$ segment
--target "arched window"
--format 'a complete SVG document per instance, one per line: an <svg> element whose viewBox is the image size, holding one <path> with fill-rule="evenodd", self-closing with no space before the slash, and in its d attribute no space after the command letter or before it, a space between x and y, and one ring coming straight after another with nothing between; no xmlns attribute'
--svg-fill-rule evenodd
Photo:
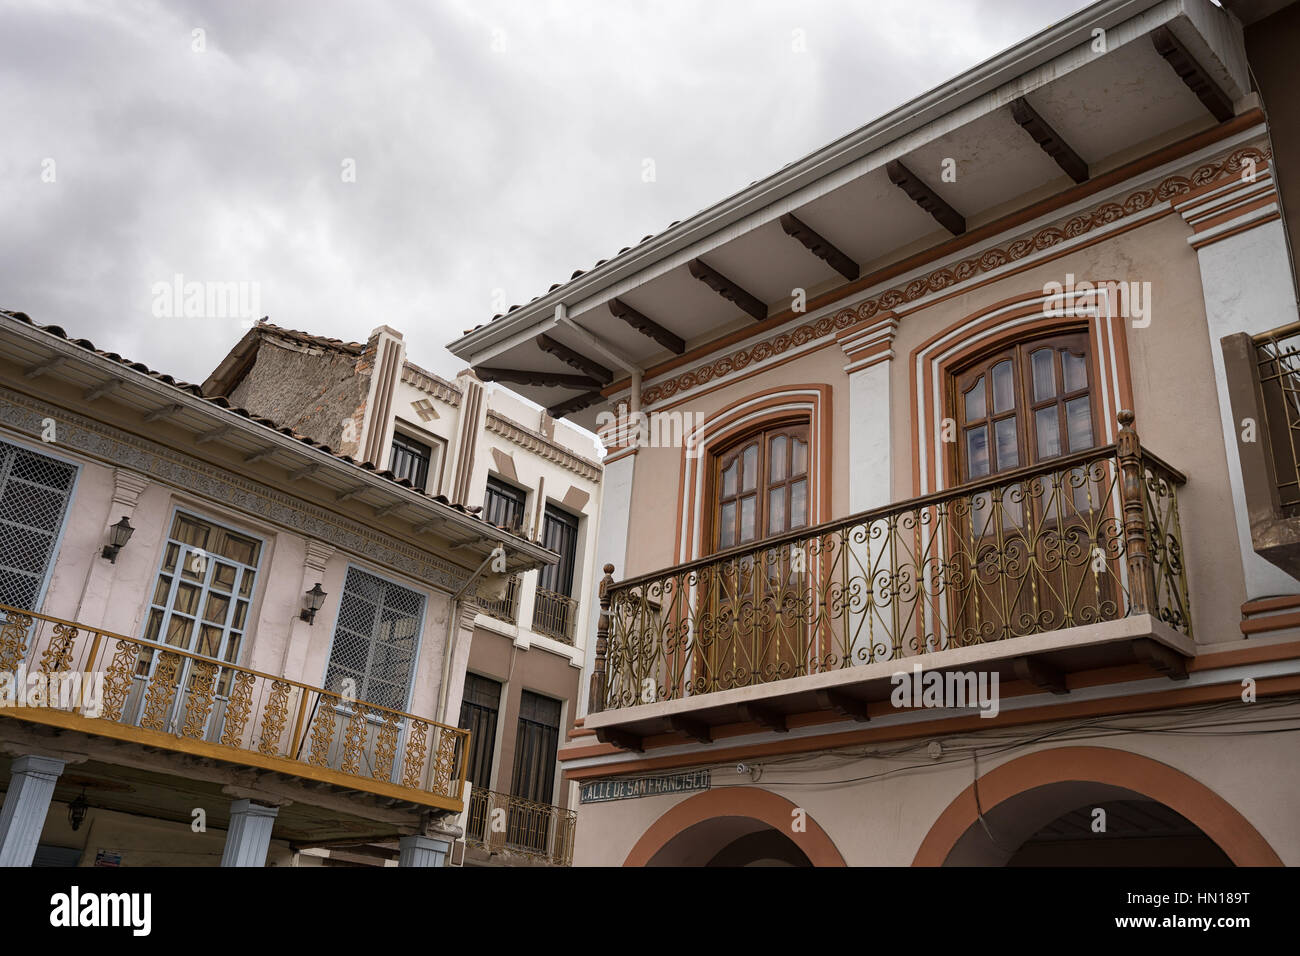
<svg viewBox="0 0 1300 956"><path fill-rule="evenodd" d="M768 538L809 525L809 443L807 422L797 422L768 427L729 445L714 457L711 497L709 543L714 552Z"/></svg>
<svg viewBox="0 0 1300 956"><path fill-rule="evenodd" d="M1097 426L1092 365L1087 331L1081 329L1011 345L968 366L954 376L952 398L959 433L956 452L958 481L969 482L1095 447L1101 431Z"/></svg>

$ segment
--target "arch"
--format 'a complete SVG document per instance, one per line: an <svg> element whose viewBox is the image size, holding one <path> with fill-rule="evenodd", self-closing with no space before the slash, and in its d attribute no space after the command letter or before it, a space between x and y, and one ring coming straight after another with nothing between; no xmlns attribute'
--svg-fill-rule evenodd
<svg viewBox="0 0 1300 956"><path fill-rule="evenodd" d="M1210 788L1183 772L1150 758L1122 750L1098 747L1063 747L1032 753L1005 763L979 777L979 802L986 814L1003 802L1034 789L1060 783L1082 782L1120 787L1156 800L1186 817L1223 850L1236 866L1282 866L1281 858L1245 817ZM913 866L942 866L962 836L978 821L974 783L952 801L928 831L913 861Z"/></svg>
<svg viewBox="0 0 1300 956"><path fill-rule="evenodd" d="M806 819L806 829L802 832L791 832L790 826L796 805L788 800L763 789L751 787L728 787L705 791L675 805L651 825L637 842L624 862L624 867L644 866L672 840L689 828L714 818L725 817L746 817L776 829L790 838L814 866L843 867L847 865L832 841L820 825L810 815Z"/></svg>

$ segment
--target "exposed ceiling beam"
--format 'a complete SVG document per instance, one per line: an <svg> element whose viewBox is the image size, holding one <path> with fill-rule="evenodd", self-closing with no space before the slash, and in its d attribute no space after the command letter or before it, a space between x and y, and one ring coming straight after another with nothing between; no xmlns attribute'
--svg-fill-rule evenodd
<svg viewBox="0 0 1300 956"><path fill-rule="evenodd" d="M583 343L591 347L597 355L630 373L643 371L640 365L634 361L622 350L590 330L578 325L569 317L567 307L562 303L557 305L555 315L555 328L563 327L575 336Z"/></svg>
<svg viewBox="0 0 1300 956"><path fill-rule="evenodd" d="M715 270L697 257L688 263L688 268L692 276L702 282L719 295L735 304L756 320L766 319L768 312L766 304L745 290L733 281Z"/></svg>
<svg viewBox="0 0 1300 956"><path fill-rule="evenodd" d="M596 735L598 742L611 744L621 749L644 753L644 743L640 736L620 728L612 727L601 727L596 729Z"/></svg>
<svg viewBox="0 0 1300 956"><path fill-rule="evenodd" d="M1059 695L1069 694L1069 690L1064 674L1058 669L1040 658L1022 657L1012 660L1012 669L1017 678L1031 683L1038 687Z"/></svg>
<svg viewBox="0 0 1300 956"><path fill-rule="evenodd" d="M1068 175L1077 183L1084 183L1089 177L1088 165L1069 145L1060 134L1035 111L1025 98L1021 97L1011 103L1011 111L1014 119L1057 164Z"/></svg>
<svg viewBox="0 0 1300 956"><path fill-rule="evenodd" d="M609 384L613 378L613 372L595 361L563 344L546 334L539 334L536 341L540 349L579 371L583 372L603 385Z"/></svg>
<svg viewBox="0 0 1300 956"><path fill-rule="evenodd" d="M785 715L765 705L754 703L740 703L737 708L743 720L754 722L776 732L783 733L788 732L788 727Z"/></svg>
<svg viewBox="0 0 1300 956"><path fill-rule="evenodd" d="M143 422L150 423L175 415L182 410L182 406L178 404L169 404L153 410L147 413L143 417Z"/></svg>
<svg viewBox="0 0 1300 956"><path fill-rule="evenodd" d="M541 371L510 369L480 366L474 369L479 378L485 381L509 383L530 386L587 389L598 388L602 383L587 376L556 373Z"/></svg>
<svg viewBox="0 0 1300 956"><path fill-rule="evenodd" d="M195 444L205 444L222 438L228 435L232 430L231 426L226 425L198 434L195 438Z"/></svg>
<svg viewBox="0 0 1300 956"><path fill-rule="evenodd" d="M88 390L83 393L83 400L90 402L95 401L122 387L124 383L123 379L112 378Z"/></svg>
<svg viewBox="0 0 1300 956"><path fill-rule="evenodd" d="M260 450L244 458L244 464L253 464L268 459L277 453L281 449L271 446Z"/></svg>
<svg viewBox="0 0 1300 956"><path fill-rule="evenodd" d="M398 501L375 509L374 514L376 519L386 517L403 508L407 504L403 501Z"/></svg>
<svg viewBox="0 0 1300 956"><path fill-rule="evenodd" d="M850 697L839 691L827 689L816 692L816 697L821 707L860 722L869 721L868 705L865 701Z"/></svg>
<svg viewBox="0 0 1300 956"><path fill-rule="evenodd" d="M42 375L45 373L61 366L67 362L66 356L56 355L45 361L29 367L24 370L24 377L28 379L33 379Z"/></svg>
<svg viewBox="0 0 1300 956"><path fill-rule="evenodd" d="M288 478L292 481L298 481L314 474L321 469L321 464L313 462L288 473Z"/></svg>
<svg viewBox="0 0 1300 956"><path fill-rule="evenodd" d="M336 502L342 502L347 501L357 497L365 492L369 486L361 485L341 493L336 496Z"/></svg>
<svg viewBox="0 0 1300 956"><path fill-rule="evenodd" d="M711 729L708 725L703 722L680 715L670 715L668 719L671 727L675 730L701 743L711 743L713 739Z"/></svg>
<svg viewBox="0 0 1300 956"><path fill-rule="evenodd" d="M1159 26L1151 35L1155 49L1169 64L1188 88L1196 95L1220 123L1233 117L1234 113L1231 99L1176 36L1168 26Z"/></svg>
<svg viewBox="0 0 1300 956"><path fill-rule="evenodd" d="M613 298L607 303L610 311L615 317L621 319L634 329L654 340L661 346L678 355L684 354L685 348L684 340L617 298Z"/></svg>
<svg viewBox="0 0 1300 956"><path fill-rule="evenodd" d="M548 414L555 418L560 418L569 413L580 410L601 401L604 397L600 391L589 391L565 400L547 408Z"/></svg>
<svg viewBox="0 0 1300 956"><path fill-rule="evenodd" d="M850 281L855 280L859 277L860 271L858 264L829 241L808 226L792 214L781 215L779 222L786 234L797 240L816 256L821 259Z"/></svg>
<svg viewBox="0 0 1300 956"><path fill-rule="evenodd" d="M931 215L946 229L955 236L963 234L966 230L966 224L963 216L950 206L943 199L899 161L895 160L886 164L886 172L891 182L903 190L914 202Z"/></svg>

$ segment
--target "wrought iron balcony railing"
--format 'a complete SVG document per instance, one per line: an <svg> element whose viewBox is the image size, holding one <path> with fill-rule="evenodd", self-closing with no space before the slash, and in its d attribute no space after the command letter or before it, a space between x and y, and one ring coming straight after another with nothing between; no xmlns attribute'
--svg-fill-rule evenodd
<svg viewBox="0 0 1300 956"><path fill-rule="evenodd" d="M460 812L465 765L458 755L468 752L469 732L368 702L352 700L327 690L172 648L0 604L0 672L45 676L34 682L47 688L38 706L0 708L1 715L279 771L373 793ZM102 683L102 694L86 691L89 682Z"/></svg>
<svg viewBox="0 0 1300 956"><path fill-rule="evenodd" d="M572 866L576 826L576 812L485 789L473 788L471 792L465 838L467 845L481 847L497 853L504 849L519 853L530 859L561 866Z"/></svg>
<svg viewBox="0 0 1300 956"><path fill-rule="evenodd" d="M1269 448L1273 469L1273 477L1282 511L1290 516L1300 512L1300 323L1296 323L1254 337L1260 397L1261 427Z"/></svg>
<svg viewBox="0 0 1300 956"><path fill-rule="evenodd" d="M591 692L591 712L682 698L740 687L1148 613L1190 636L1191 623L1175 491L1185 477L1140 447L1131 412L1121 412L1118 443L800 531L615 584L606 565Z"/></svg>
<svg viewBox="0 0 1300 956"><path fill-rule="evenodd" d="M533 621L533 630L546 635L567 644L573 644L574 640L573 632L579 604L573 598L538 587L536 593Z"/></svg>
<svg viewBox="0 0 1300 956"><path fill-rule="evenodd" d="M518 596L520 580L520 575L514 575L509 579L505 596L500 600L492 600L479 596L477 602L480 608L488 615L504 622L512 624L516 623L518 608Z"/></svg>

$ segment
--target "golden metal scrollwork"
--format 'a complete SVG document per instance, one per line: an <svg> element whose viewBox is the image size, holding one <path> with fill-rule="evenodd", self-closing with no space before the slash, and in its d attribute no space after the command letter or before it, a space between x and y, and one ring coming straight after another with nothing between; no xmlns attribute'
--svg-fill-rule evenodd
<svg viewBox="0 0 1300 956"><path fill-rule="evenodd" d="M395 759L398 733L398 721L396 713L383 711L384 722L378 734L375 750L375 764L372 776L376 779L387 780L391 778Z"/></svg>
<svg viewBox="0 0 1300 956"><path fill-rule="evenodd" d="M327 699L323 692L318 699L317 711L313 727L308 763L315 766L328 766L329 754L335 734L335 708L338 699Z"/></svg>
<svg viewBox="0 0 1300 956"><path fill-rule="evenodd" d="M437 750L432 771L431 791L443 795L451 795L451 782L456 763L457 744L465 732L447 728L438 728Z"/></svg>
<svg viewBox="0 0 1300 956"><path fill-rule="evenodd" d="M152 675L148 680L148 688L146 693L144 711L140 724L142 728L160 731L165 731L171 705L178 684L178 672L182 659L180 655L162 650Z"/></svg>
<svg viewBox="0 0 1300 956"><path fill-rule="evenodd" d="M182 730L185 737L202 738L214 700L214 685L218 667L217 662L207 661L196 661L193 668L193 679L188 698L186 716Z"/></svg>
<svg viewBox="0 0 1300 956"><path fill-rule="evenodd" d="M354 700L351 704L353 711L345 738L341 770L345 773L356 774L360 772L361 755L366 736L366 725L365 706Z"/></svg>
<svg viewBox="0 0 1300 956"><path fill-rule="evenodd" d="M62 624L55 624L54 629L55 635L50 641L42 655L38 670L42 673L47 674L60 673L67 670L71 662L72 648L79 634L78 629L70 625Z"/></svg>
<svg viewBox="0 0 1300 956"><path fill-rule="evenodd" d="M403 762L402 786L420 789L427 752L427 736L429 725L423 721L416 720L412 722L411 730L406 743Z"/></svg>
<svg viewBox="0 0 1300 956"><path fill-rule="evenodd" d="M274 680L271 686L271 693L264 707L258 749L264 755L273 756L278 754L280 743L287 717L290 683L282 680Z"/></svg>
<svg viewBox="0 0 1300 956"><path fill-rule="evenodd" d="M33 617L14 611L6 612L4 619L0 623L0 671L15 672L25 658L28 636L33 624Z"/></svg>
<svg viewBox="0 0 1300 956"><path fill-rule="evenodd" d="M103 700L101 715L104 719L112 721L120 720L125 703L132 686L141 647L137 644L124 640L117 640L114 656L105 673Z"/></svg>
<svg viewBox="0 0 1300 956"><path fill-rule="evenodd" d="M225 712L225 726L221 738L221 744L233 747L242 747L245 728L250 715L251 705L251 695L254 676L248 672L236 670L233 675L233 686Z"/></svg>

